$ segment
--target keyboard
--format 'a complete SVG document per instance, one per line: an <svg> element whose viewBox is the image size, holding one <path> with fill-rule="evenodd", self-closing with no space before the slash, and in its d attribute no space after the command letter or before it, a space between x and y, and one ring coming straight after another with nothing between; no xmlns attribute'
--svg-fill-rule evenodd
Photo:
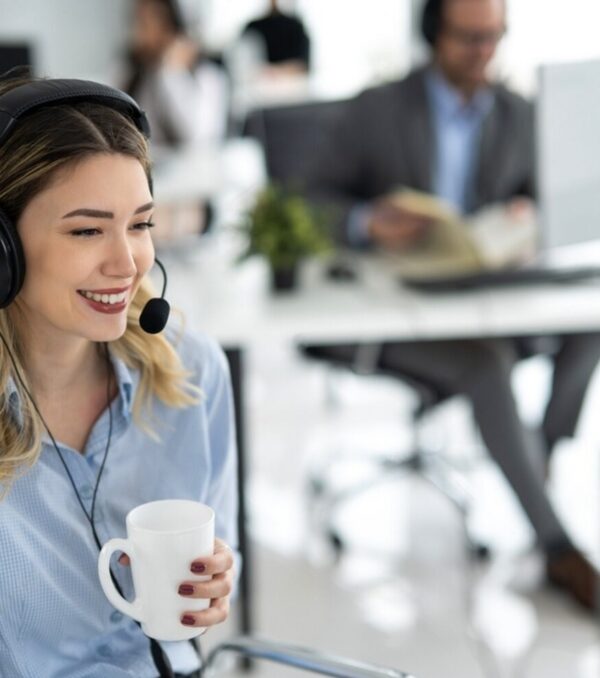
<svg viewBox="0 0 600 678"><path fill-rule="evenodd" d="M429 279L411 279L401 278L400 282L405 286L425 291L449 291L543 284L551 283L562 284L596 279L600 280L600 265L592 265L570 268L536 268L532 267L480 272L477 273Z"/></svg>

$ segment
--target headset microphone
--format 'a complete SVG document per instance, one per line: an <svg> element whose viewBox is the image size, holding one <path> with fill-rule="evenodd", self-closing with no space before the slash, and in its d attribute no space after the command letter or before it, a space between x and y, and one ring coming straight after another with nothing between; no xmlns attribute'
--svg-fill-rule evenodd
<svg viewBox="0 0 600 678"><path fill-rule="evenodd" d="M156 258L155 262L159 267L162 273L164 282L160 297L150 299L145 305L140 315L139 320L140 327L147 333L152 334L156 334L162 331L165 327L167 323L170 311L170 306L164 297L166 291L167 281L167 276L166 271L162 263Z"/></svg>

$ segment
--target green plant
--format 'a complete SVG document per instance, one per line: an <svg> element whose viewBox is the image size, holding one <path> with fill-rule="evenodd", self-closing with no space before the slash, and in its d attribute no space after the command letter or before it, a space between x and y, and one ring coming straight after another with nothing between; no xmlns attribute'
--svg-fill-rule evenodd
<svg viewBox="0 0 600 678"><path fill-rule="evenodd" d="M284 189L278 185L270 184L259 194L255 203L247 213L243 228L248 236L248 246L239 259L243 260L255 254L263 255L269 262L272 269L277 270L292 268L304 257L325 252L331 248L330 238L325 233L322 219L302 196Z"/></svg>

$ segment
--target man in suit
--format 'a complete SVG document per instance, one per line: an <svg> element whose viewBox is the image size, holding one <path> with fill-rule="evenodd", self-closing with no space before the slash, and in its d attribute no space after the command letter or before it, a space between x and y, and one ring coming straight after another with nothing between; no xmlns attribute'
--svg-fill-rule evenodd
<svg viewBox="0 0 600 678"><path fill-rule="evenodd" d="M358 248L379 248L409 251L430 226L421 217L397 206L388 196L402 185L437 195L467 214L492 203L505 203L516 209L521 198L534 196L533 112L530 103L489 78L489 64L506 29L504 0L426 0L422 20L423 35L431 47L431 61L403 80L365 91L349 104L347 113L332 132L331 143L317 160L310 191L317 197L336 205L342 214L339 236L342 243ZM511 388L511 371L521 354L521 342L505 339L383 343L377 367L404 377L425 381L446 394L462 393L470 399L485 444L513 488L537 534L538 541L547 556L548 581L570 592L583 605L592 610L596 604L596 571L572 543L546 496L543 479L534 459L549 452L560 437L572 436L590 377L600 357L600 335L558 337L552 394L541 431L527 431L519 417ZM322 357L351 362L356 354L356 345L312 348Z"/></svg>

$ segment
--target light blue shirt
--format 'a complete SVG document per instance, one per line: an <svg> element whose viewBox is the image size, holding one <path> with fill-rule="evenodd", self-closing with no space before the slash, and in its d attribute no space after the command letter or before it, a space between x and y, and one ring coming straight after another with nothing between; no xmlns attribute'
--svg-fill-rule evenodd
<svg viewBox="0 0 600 678"><path fill-rule="evenodd" d="M432 186L433 193L451 204L462 213L468 213L473 207L475 171L483 121L493 106L494 96L490 89L482 89L476 92L470 101L466 102L461 93L452 87L437 69L431 68L426 75L426 88L429 101L435 138Z"/></svg>
<svg viewBox="0 0 600 678"><path fill-rule="evenodd" d="M104 595L97 576L98 551L89 526L54 448L45 441L36 466L15 481L7 497L0 501L0 678L155 678L157 673L150 655L149 642L137 624L114 609ZM203 390L201 403L181 409L168 407L156 398L152 401L151 425L161 438L157 442L132 420L132 407L140 375L116 358L112 357L119 392L112 404L113 430L111 445L96 500L95 523L102 544L112 537L125 537L125 517L129 510L144 502L168 498L188 498L209 504L216 512L216 534L236 548L236 463L232 400L226 359L216 344L206 338L194 339L186 335L175 345L192 382ZM107 440L109 418L107 409L94 426L82 454L58 442L84 504L90 513L93 490ZM197 668L197 660L189 642L164 644L176 672L188 672ZM129 568L117 564L113 568L126 596L131 599L133 592ZM11 402L17 405L18 395L13 391Z"/></svg>

